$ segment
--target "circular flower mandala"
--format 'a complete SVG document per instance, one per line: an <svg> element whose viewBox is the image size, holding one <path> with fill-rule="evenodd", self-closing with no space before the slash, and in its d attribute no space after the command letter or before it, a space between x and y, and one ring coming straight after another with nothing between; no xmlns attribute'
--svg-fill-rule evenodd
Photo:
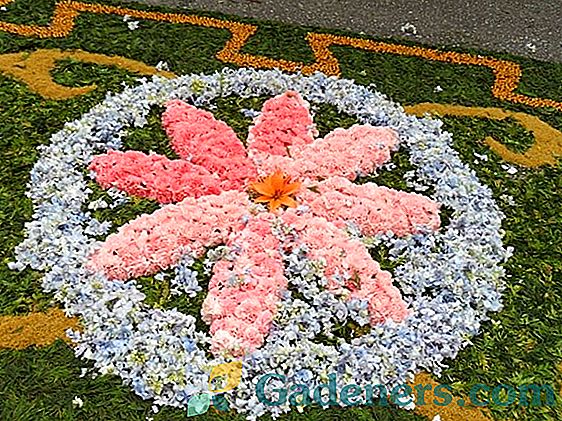
<svg viewBox="0 0 562 421"><path fill-rule="evenodd" d="M289 406L266 406L258 400L254 388L259 376L268 373L282 374L288 383L305 383L311 388L324 381L329 373L338 373L340 383L400 385L422 369L439 374L446 358L454 358L491 312L500 309L503 270L499 264L510 255L502 246L501 215L488 188L480 184L473 172L461 163L439 121L414 118L376 92L343 79L242 69L211 75L190 75L171 80L156 78L112 96L54 136L32 171L29 194L35 205L34 220L27 225L27 238L17 249L16 269L27 267L45 271L44 287L63 303L68 314L81 316L84 331L72 333L78 355L91 359L102 373L117 373L143 398L153 398L156 403L184 407L191 396L208 390L209 370L216 364L242 358L244 369L240 385L227 393L232 406L252 418L267 412L278 414L290 410ZM193 317L177 311L156 309L147 305L135 279L176 265L177 285L197 283L188 268L192 259L221 244L213 259L212 276L201 314L210 325L209 333L198 331ZM95 239L109 228L84 210L90 194L83 169L88 165L100 186L159 201L163 205L156 212L133 219L101 243ZM161 121L180 160L120 149L127 128L143 126L152 105L166 105ZM231 128L198 107L231 96L270 96L249 130L246 148ZM397 148L406 148L416 171L409 174L420 190L431 188L431 197L353 181L380 168ZM329 103L363 123L318 138L308 103ZM367 244L383 241L400 264L391 276L370 257ZM333 327L349 320L369 328L350 341L333 334ZM445 205L453 210L449 225L440 228L439 205Z"/></svg>

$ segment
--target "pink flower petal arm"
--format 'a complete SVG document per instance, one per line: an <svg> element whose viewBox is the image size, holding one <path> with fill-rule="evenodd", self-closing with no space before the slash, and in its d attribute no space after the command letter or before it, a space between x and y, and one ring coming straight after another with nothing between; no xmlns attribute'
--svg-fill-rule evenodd
<svg viewBox="0 0 562 421"><path fill-rule="evenodd" d="M101 247L90 256L89 266L93 269L102 272L110 278L122 280L152 274L176 264L184 253L189 252L202 254L206 248L226 242L229 235L242 229L244 225L243 217L248 214L248 198L246 194L230 190L219 195L205 196L198 199L188 198L178 204L167 205L149 215L143 215L120 227L117 233L109 235Z"/></svg>
<svg viewBox="0 0 562 421"><path fill-rule="evenodd" d="M325 217L336 224L339 228L344 228L346 221L353 222L357 225L363 234L370 236L391 231L398 236L403 236L419 232L423 227L434 231L440 227L439 204L424 196L417 194L394 190L371 183L357 185L342 177L334 177L315 185L314 191L304 190L300 199L309 206L314 214Z"/></svg>
<svg viewBox="0 0 562 421"><path fill-rule="evenodd" d="M366 175L371 173L391 158L391 150L395 148L398 140L395 132L388 128L365 125L355 125L347 129L337 129L330 133L324 138L315 140L312 144L302 146L298 145L291 148L291 158L271 155L263 158L260 164L260 172L268 173L278 167L292 177L305 178L316 180L339 176L353 180L359 175Z"/></svg>
<svg viewBox="0 0 562 421"><path fill-rule="evenodd" d="M312 142L317 134L307 104L296 91L288 91L283 94L267 100L264 104L260 116L254 121L254 125L250 127L248 138L248 152L255 160L270 155L289 156L288 150L295 146L303 146Z"/></svg>
<svg viewBox="0 0 562 421"><path fill-rule="evenodd" d="M271 223L273 214L261 214L251 218L245 228L230 240L227 245L231 247L236 259L224 259L215 264L209 286L209 292L203 304L202 313L206 321L210 323L210 331L213 337L211 350L215 353L225 352L236 356L243 355L256 349L262 345L269 330L279 302L281 293L287 286L282 258L279 251L280 241L273 235Z"/></svg>
<svg viewBox="0 0 562 421"><path fill-rule="evenodd" d="M162 117L162 124L171 141L171 145L175 152L182 158L205 168L210 172L218 175L223 181L222 190L243 189L249 179L255 178L256 174L255 166L248 157L246 150L234 131L225 123L215 119L211 113L197 108L179 100L174 100L167 103L167 107Z"/></svg>
<svg viewBox="0 0 562 421"><path fill-rule="evenodd" d="M221 190L221 180L212 174L204 168L183 160L171 160L166 157L156 154L148 155L138 151L128 151L124 152L110 150L108 153L96 156L88 168L95 173L97 182L104 188L115 187L132 195L156 200L161 203L167 203L178 202L187 197L198 197L210 194L218 194Z"/></svg>
<svg viewBox="0 0 562 421"><path fill-rule="evenodd" d="M298 244L306 244L308 248L307 257L314 260L325 262L324 274L328 279L327 288L335 293L343 293L347 288L351 293L350 298L368 299L371 324L378 324L390 319L400 323L408 314L408 310L399 290L392 283L391 274L381 269L378 263L372 259L364 245L358 240L349 238L346 233L324 218L308 214L298 215L294 210L289 210L280 217L284 222L296 229L298 236Z"/></svg>

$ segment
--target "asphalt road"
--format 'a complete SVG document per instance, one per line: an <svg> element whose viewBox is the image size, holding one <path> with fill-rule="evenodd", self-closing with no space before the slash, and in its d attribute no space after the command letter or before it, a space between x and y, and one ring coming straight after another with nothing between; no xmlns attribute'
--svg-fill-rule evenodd
<svg viewBox="0 0 562 421"><path fill-rule="evenodd" d="M387 36L404 37L439 46L458 46L477 47L492 51L508 52L541 60L562 62L562 0L315 0L306 1L292 0L136 0L148 4L157 4L197 10L213 11L248 17L306 25L350 30L377 36Z"/></svg>

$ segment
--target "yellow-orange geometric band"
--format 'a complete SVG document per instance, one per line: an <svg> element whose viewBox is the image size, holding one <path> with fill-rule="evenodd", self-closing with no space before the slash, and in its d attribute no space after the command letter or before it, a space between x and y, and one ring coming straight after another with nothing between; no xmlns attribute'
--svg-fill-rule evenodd
<svg viewBox="0 0 562 421"><path fill-rule="evenodd" d="M495 78L491 91L496 98L533 107L551 107L562 111L562 102L519 94L515 92L521 79L522 71L520 65L510 61L464 53L386 43L363 39L329 34L311 33L307 34L307 40L315 56L315 62L310 64L282 59L278 59L240 52L248 40L257 30L259 26L214 18L191 15L145 11L106 5L69 1L62 1L56 5L51 22L48 26L27 25L4 22L0 22L0 30L28 37L53 38L66 36L73 30L76 19L80 13L113 14L123 16L127 15L137 19L142 19L215 28L228 30L232 35L223 48L215 57L224 62L244 66L259 68L277 68L291 72L301 71L305 74L321 71L326 74L339 76L341 72L339 62L330 50L330 46L346 46L379 53L401 55L454 64L483 66L491 69ZM14 0L0 0L0 5L10 3Z"/></svg>

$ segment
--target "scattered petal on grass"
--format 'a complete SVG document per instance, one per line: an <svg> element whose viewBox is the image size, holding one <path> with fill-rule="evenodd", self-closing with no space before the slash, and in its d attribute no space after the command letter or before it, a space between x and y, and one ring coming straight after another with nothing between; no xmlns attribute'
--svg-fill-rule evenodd
<svg viewBox="0 0 562 421"><path fill-rule="evenodd" d="M486 154L480 154L476 152L474 152L474 156L478 159L482 161L483 161L487 162L489 158L488 157Z"/></svg>
<svg viewBox="0 0 562 421"><path fill-rule="evenodd" d="M515 200L514 200L513 196L505 194L501 194L499 198L505 203L510 206L515 206L516 204Z"/></svg>
<svg viewBox="0 0 562 421"><path fill-rule="evenodd" d="M82 407L84 403L82 399L80 397L76 396L75 396L72 401L72 403L75 407L82 408Z"/></svg>
<svg viewBox="0 0 562 421"><path fill-rule="evenodd" d="M159 61L156 66L155 66L157 70L161 70L168 71L170 70L169 64L165 61Z"/></svg>
<svg viewBox="0 0 562 421"><path fill-rule="evenodd" d="M518 169L513 166L504 164L501 165L501 166L508 174L513 175L517 173L518 171Z"/></svg>

